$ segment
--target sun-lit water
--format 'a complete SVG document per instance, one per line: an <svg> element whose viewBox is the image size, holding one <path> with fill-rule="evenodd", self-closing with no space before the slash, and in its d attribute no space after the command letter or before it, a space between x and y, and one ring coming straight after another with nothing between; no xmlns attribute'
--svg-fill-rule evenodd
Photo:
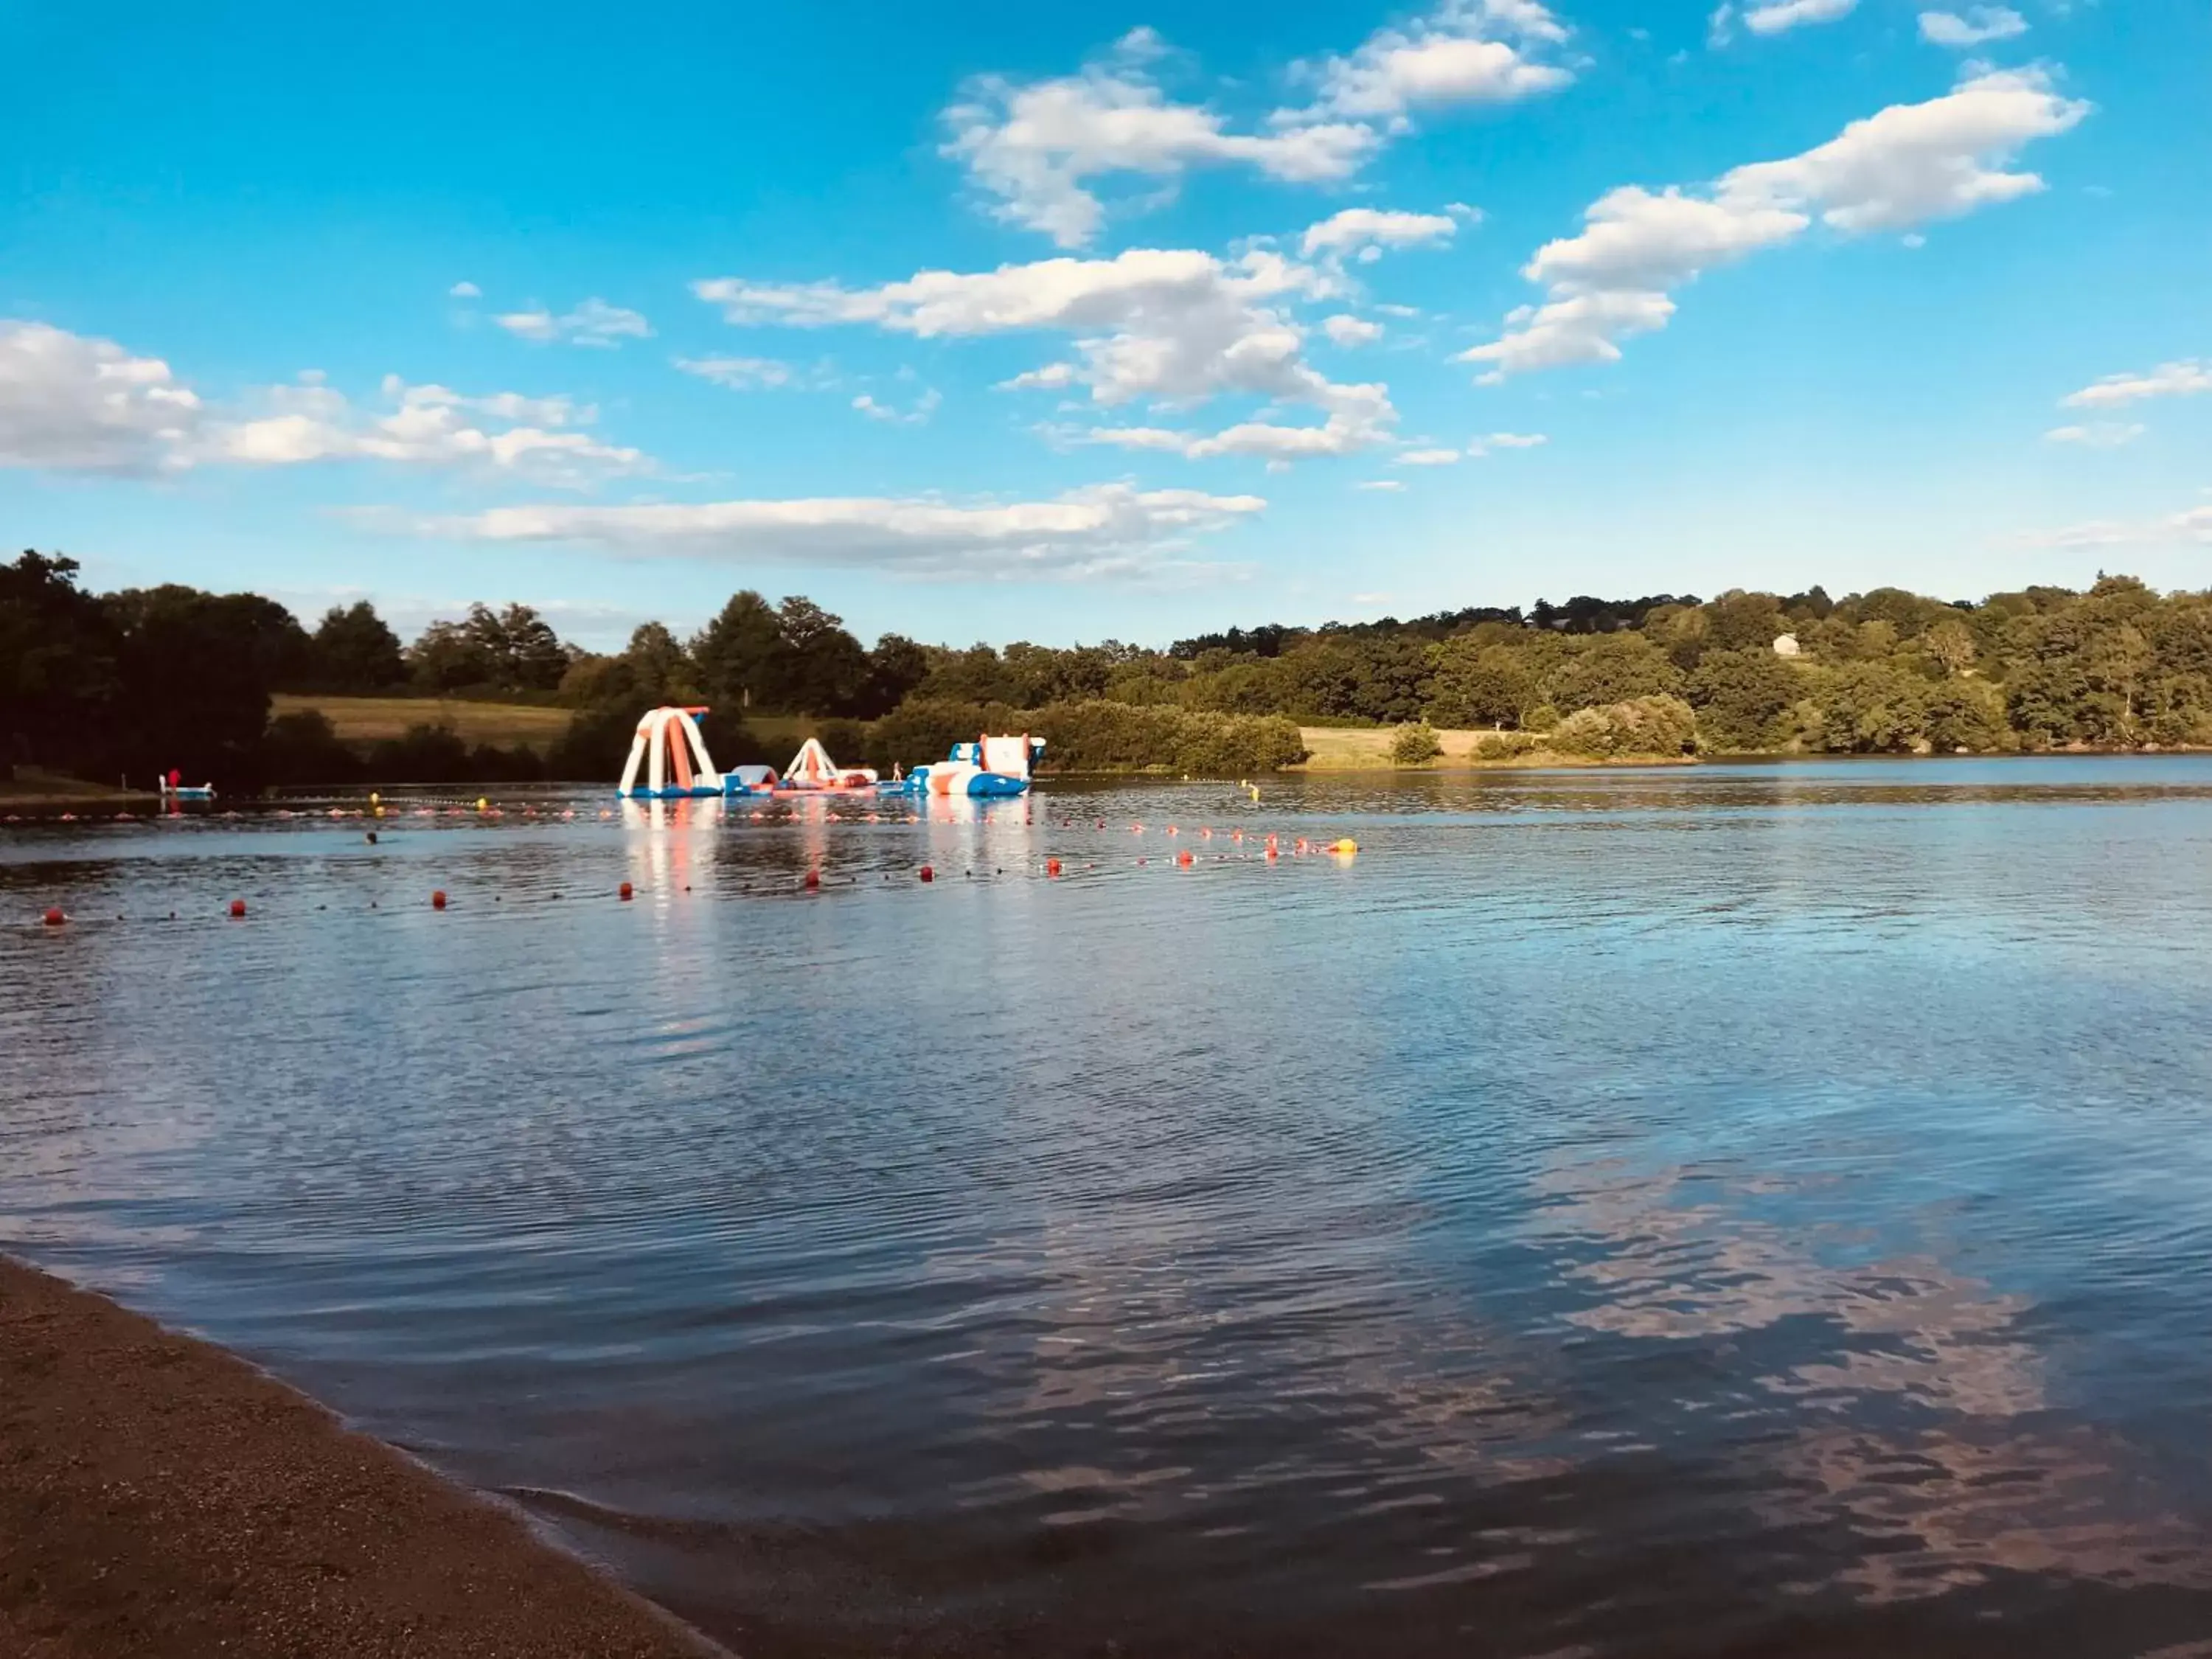
<svg viewBox="0 0 2212 1659"><path fill-rule="evenodd" d="M600 819L600 799L383 822L299 817L0 828L0 1244L244 1350L438 1467L514 1498L565 1539L744 1653L2142 1654L2212 1638L2212 761L2176 758L1894 763L1268 783L1256 808L1226 786L1055 787L981 821L781 821L698 810ZM1293 850L1342 834L1363 848L1349 863Z"/></svg>

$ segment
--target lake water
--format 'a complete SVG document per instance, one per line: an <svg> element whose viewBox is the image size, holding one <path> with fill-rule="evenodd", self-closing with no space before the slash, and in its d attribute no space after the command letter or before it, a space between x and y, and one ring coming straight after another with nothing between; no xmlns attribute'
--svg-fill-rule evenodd
<svg viewBox="0 0 2212 1659"><path fill-rule="evenodd" d="M0 1244L252 1355L437 1467L518 1501L557 1535L745 1655L2212 1654L2212 759L1949 761L1267 782L1256 806L1228 786L1050 787L1026 802L921 823L663 808L386 818L240 817L0 829ZM1293 849L1344 834L1362 848L1349 862Z"/></svg>

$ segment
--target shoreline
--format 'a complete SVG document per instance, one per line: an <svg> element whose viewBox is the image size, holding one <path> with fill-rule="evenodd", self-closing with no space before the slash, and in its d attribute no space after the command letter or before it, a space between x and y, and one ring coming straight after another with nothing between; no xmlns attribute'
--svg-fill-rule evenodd
<svg viewBox="0 0 2212 1659"><path fill-rule="evenodd" d="M394 1448L345 1428L326 1408L216 1345L178 1333L15 1259L0 1254L0 1651L39 1659L376 1659L416 1654L490 1659L728 1659L706 1638L537 1536L521 1514L449 1482Z"/></svg>

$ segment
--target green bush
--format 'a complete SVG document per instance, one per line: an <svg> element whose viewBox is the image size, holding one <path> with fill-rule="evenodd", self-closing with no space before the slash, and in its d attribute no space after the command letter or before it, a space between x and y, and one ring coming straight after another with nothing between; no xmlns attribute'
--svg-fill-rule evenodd
<svg viewBox="0 0 2212 1659"><path fill-rule="evenodd" d="M360 757L336 737L329 720L319 710L305 709L272 718L265 732L261 752L262 771L266 782L288 786L350 783L360 776L362 768Z"/></svg>
<svg viewBox="0 0 2212 1659"><path fill-rule="evenodd" d="M1522 732L1483 732L1476 738L1473 751L1478 758L1487 761L1504 760L1528 754L1543 747L1545 740L1540 734Z"/></svg>
<svg viewBox="0 0 2212 1659"><path fill-rule="evenodd" d="M1425 721L1400 727L1394 737L1390 752L1393 764L1401 766L1419 766L1438 758L1443 753L1443 745L1435 730Z"/></svg>
<svg viewBox="0 0 2212 1659"><path fill-rule="evenodd" d="M1597 759L1680 756L1694 747L1696 719L1689 704L1671 694L1635 698L1602 707L1581 709L1559 722L1549 733L1546 746L1560 754Z"/></svg>

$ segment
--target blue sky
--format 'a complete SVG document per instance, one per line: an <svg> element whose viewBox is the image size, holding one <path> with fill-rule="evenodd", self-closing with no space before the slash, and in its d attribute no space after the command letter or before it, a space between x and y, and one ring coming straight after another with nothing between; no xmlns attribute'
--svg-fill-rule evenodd
<svg viewBox="0 0 2212 1659"><path fill-rule="evenodd" d="M0 182L0 518L14 544L73 552L102 587L169 580L273 592L306 613L366 593L407 630L477 598L538 603L569 635L605 647L647 616L695 626L739 585L815 596L867 636L1156 641L1232 623L1342 619L1572 593L1897 584L1956 597L2127 568L2166 587L2212 582L2212 10L2179 0L1923 7L1893 0L1760 0L1711 8L1465 0L1413 10L1356 4L584 8L121 6L0 9L0 50L19 68Z"/></svg>

